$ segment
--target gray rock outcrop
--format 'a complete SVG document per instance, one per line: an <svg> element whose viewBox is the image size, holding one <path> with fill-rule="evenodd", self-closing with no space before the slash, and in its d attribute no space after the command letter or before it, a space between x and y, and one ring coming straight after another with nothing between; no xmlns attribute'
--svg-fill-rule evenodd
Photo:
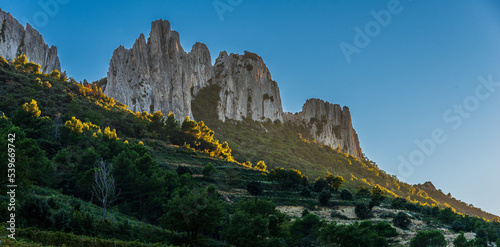
<svg viewBox="0 0 500 247"><path fill-rule="evenodd" d="M283 122L283 114L281 100L278 86L276 82L272 80L271 75L262 58L254 53L247 52L243 55L232 54L228 56L226 52L221 52L214 65L215 79L215 83L221 87L220 96L220 100L218 108L218 115L220 120L225 121L226 119L241 120L244 118L249 118L258 121L270 120Z"/></svg>
<svg viewBox="0 0 500 247"><path fill-rule="evenodd" d="M165 20L159 20L152 23L150 35L147 41L142 33L129 50L121 46L115 50L110 62L104 93L129 106L132 111L137 112L145 111L149 113L160 110L165 114L172 111L180 122L186 116L193 118L191 102L202 88L213 85L217 85L220 100L217 104L217 115L220 121L249 119L257 121L288 121L298 124L305 124L310 130L312 137L320 143L336 148L339 145L347 153L359 159L363 158L357 135L353 128L349 109L316 99L309 99L298 114L283 113L279 88L261 57L251 52L246 52L242 55L221 52L214 65L211 65L210 52L204 44L196 43L190 52L186 53L180 45L179 34L171 29L170 23Z"/></svg>
<svg viewBox="0 0 500 247"><path fill-rule="evenodd" d="M1 27L0 32L0 56L1 56L8 60L12 60L21 54L25 54L30 62L33 62L41 65L40 71L43 73L49 73L55 69L61 71L60 63L57 54L57 48L54 46L48 46L44 41L42 36L31 25L27 24L25 29L10 13L5 12L0 9L0 23Z"/></svg>
<svg viewBox="0 0 500 247"><path fill-rule="evenodd" d="M303 106L302 111L294 114L292 113L284 113L284 120L295 124L304 125L310 130L310 134L314 139L320 143L336 148L339 146L345 152L359 159L364 159L359 143L358 136L352 126L352 122L349 108L345 106L342 108L337 104L332 104L319 99L308 99Z"/></svg>
<svg viewBox="0 0 500 247"><path fill-rule="evenodd" d="M193 119L191 108L191 101L194 95L202 88L207 85L209 80L213 77L213 72L210 54L206 45L199 43L194 44L191 52L186 53L180 45L179 33L172 31L169 22L164 19L152 22L150 36L147 43L142 33L131 49L126 49L122 46L115 50L111 59L107 77L107 83L104 93L129 106L132 111L137 112L145 111L151 113L159 110L165 114L172 111L178 119L182 120L186 115Z"/></svg>

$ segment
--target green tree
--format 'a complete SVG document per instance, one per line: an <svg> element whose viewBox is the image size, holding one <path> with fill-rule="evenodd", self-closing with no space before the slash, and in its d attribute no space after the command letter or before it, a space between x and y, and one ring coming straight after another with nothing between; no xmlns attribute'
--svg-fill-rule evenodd
<svg viewBox="0 0 500 247"><path fill-rule="evenodd" d="M363 186L359 186L357 191L356 195L360 197L368 197L370 195L370 191L365 187Z"/></svg>
<svg viewBox="0 0 500 247"><path fill-rule="evenodd" d="M355 205L355 212L356 216L360 219L367 219L373 217L371 208L367 205L363 203L362 203Z"/></svg>
<svg viewBox="0 0 500 247"><path fill-rule="evenodd" d="M307 247L318 246L318 239L320 231L325 222L321 220L318 216L309 213L305 215L300 219L295 220L290 227L290 237L288 241L288 246Z"/></svg>
<svg viewBox="0 0 500 247"><path fill-rule="evenodd" d="M235 246L247 247L262 246L266 247L281 246L280 241L285 235L283 225L288 219L286 215L277 210L275 205L271 201L255 200L249 200L245 201L242 201L235 204L235 212L226 226L223 232L223 234L228 243Z"/></svg>
<svg viewBox="0 0 500 247"><path fill-rule="evenodd" d="M328 172L325 178L325 180L327 183L330 189L334 191L338 191L338 190L343 183L344 183L344 179L340 176L334 176L332 173Z"/></svg>
<svg viewBox="0 0 500 247"><path fill-rule="evenodd" d="M246 184L248 185L246 186L247 190L250 194L254 196L258 196L262 195L263 191L261 183L257 181L252 181Z"/></svg>
<svg viewBox="0 0 500 247"><path fill-rule="evenodd" d="M202 173L205 179L206 178L211 179L215 172L216 171L214 167L211 163L206 164L202 170Z"/></svg>
<svg viewBox="0 0 500 247"><path fill-rule="evenodd" d="M347 200L349 201L353 199L353 197L351 193L352 192L350 192L347 190L342 190L340 194L341 199L343 200Z"/></svg>
<svg viewBox="0 0 500 247"><path fill-rule="evenodd" d="M328 184L324 178L318 177L314 182L312 188L314 192L320 192L324 189L328 188Z"/></svg>
<svg viewBox="0 0 500 247"><path fill-rule="evenodd" d="M480 228L476 230L476 239L481 239L483 244L485 245L483 246L487 246L487 244L489 241L487 230L484 228Z"/></svg>
<svg viewBox="0 0 500 247"><path fill-rule="evenodd" d="M411 223L411 221L407 214L403 212L399 212L393 219L393 222L395 226L400 228L403 229L408 229L408 227Z"/></svg>
<svg viewBox="0 0 500 247"><path fill-rule="evenodd" d="M460 232L460 233L453 242L454 246L457 247L469 247L468 242L464 235L464 232Z"/></svg>
<svg viewBox="0 0 500 247"><path fill-rule="evenodd" d="M442 247L446 246L446 241L443 234L440 232L436 230L433 230L429 231L422 231L418 232L416 236L410 241L410 247Z"/></svg>
<svg viewBox="0 0 500 247"><path fill-rule="evenodd" d="M388 246L388 242L383 235L379 235L373 226L371 222L367 221L362 223L356 222L349 225L338 225L334 222L321 229L320 234L320 239L324 246L361 247L383 247Z"/></svg>
<svg viewBox="0 0 500 247"><path fill-rule="evenodd" d="M456 218L456 216L452 209L449 207L446 208L440 211L438 218L439 220L445 224L451 225Z"/></svg>
<svg viewBox="0 0 500 247"><path fill-rule="evenodd" d="M199 235L202 233L213 233L216 227L221 225L224 214L223 203L214 186L212 185L205 189L199 189L189 190L188 188L176 190L176 196L169 201L165 208L165 213L159 220L162 227L178 231L187 232L189 240L193 246L197 246L201 240Z"/></svg>
<svg viewBox="0 0 500 247"><path fill-rule="evenodd" d="M407 202L405 198L402 198L398 197L393 199L391 204L391 208L396 209L404 209Z"/></svg>
<svg viewBox="0 0 500 247"><path fill-rule="evenodd" d="M329 200L330 200L332 196L330 192L327 190L323 190L319 195L319 199L318 197L319 203L323 206L328 206L329 202Z"/></svg>

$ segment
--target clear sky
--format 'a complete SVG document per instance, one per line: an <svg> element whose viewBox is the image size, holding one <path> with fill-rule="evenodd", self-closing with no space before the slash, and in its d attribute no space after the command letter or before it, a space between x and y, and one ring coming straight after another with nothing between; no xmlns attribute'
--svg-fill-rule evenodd
<svg viewBox="0 0 500 247"><path fill-rule="evenodd" d="M150 23L157 19L167 19L180 34L182 47L188 52L196 41L207 44L214 62L221 50L230 53L242 53L246 50L254 52L263 57L280 89L284 110L294 112L299 111L307 98L313 97L349 107L364 153L390 174L395 174L402 180L412 184L430 181L437 187L459 199L500 216L500 127L500 3L496 1L453 1L393 0L367 1L230 0L176 1L172 0L148 1L40 0L58 5L43 6L37 1L2 0L0 8L11 13L24 24L28 22L41 32L46 42L57 47L63 70L79 81L86 78L89 82L105 77L113 50L120 45L130 48L141 32L149 36ZM401 157L411 163L401 170Z"/></svg>

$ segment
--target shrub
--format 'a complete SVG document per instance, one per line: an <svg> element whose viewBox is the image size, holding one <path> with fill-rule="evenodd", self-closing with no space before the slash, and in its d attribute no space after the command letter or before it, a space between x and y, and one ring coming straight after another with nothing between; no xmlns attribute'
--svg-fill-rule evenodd
<svg viewBox="0 0 500 247"><path fill-rule="evenodd" d="M463 223L459 221L454 221L451 226L451 229L456 232L464 231L465 229L465 227Z"/></svg>
<svg viewBox="0 0 500 247"><path fill-rule="evenodd" d="M360 219L367 219L372 217L373 216L372 213L371 208L367 205L363 203L359 204L357 204L355 208L355 212L356 216Z"/></svg>
<svg viewBox="0 0 500 247"><path fill-rule="evenodd" d="M410 241L410 247L426 247L430 246L435 247L442 247L446 246L446 241L443 234L440 232L436 230L431 230L433 231L424 231L418 232L416 236Z"/></svg>
<svg viewBox="0 0 500 247"><path fill-rule="evenodd" d="M465 237L463 232L460 232L459 236L457 236L457 237L453 242L454 246L457 247L468 247L469 245L467 239Z"/></svg>
<svg viewBox="0 0 500 247"><path fill-rule="evenodd" d="M185 166L179 166L176 170L176 172L180 175L182 175L187 174L192 175L193 173L190 168L189 168Z"/></svg>
<svg viewBox="0 0 500 247"><path fill-rule="evenodd" d="M405 205L407 202L407 200L403 198L396 198L392 201L391 208L396 209L405 209Z"/></svg>
<svg viewBox="0 0 500 247"><path fill-rule="evenodd" d="M247 184L246 188L249 193L254 196L258 196L262 195L263 191L261 183L256 181L252 181Z"/></svg>
<svg viewBox="0 0 500 247"><path fill-rule="evenodd" d="M304 197L310 197L311 195L311 191L309 187L306 187L302 188L302 189L300 194Z"/></svg>
<svg viewBox="0 0 500 247"><path fill-rule="evenodd" d="M320 193L319 198L319 203L324 206L327 206L332 196L330 192L326 190L324 190Z"/></svg>
<svg viewBox="0 0 500 247"><path fill-rule="evenodd" d="M357 191L356 195L360 197L368 197L370 195L370 191L365 187L363 186L359 186Z"/></svg>
<svg viewBox="0 0 500 247"><path fill-rule="evenodd" d="M340 194L341 199L344 200L352 200L353 198L352 194L347 190L342 190Z"/></svg>
<svg viewBox="0 0 500 247"><path fill-rule="evenodd" d="M411 223L411 221L406 213L402 212L400 212L394 217L393 222L395 226L400 228L403 229L408 229L408 227Z"/></svg>
<svg viewBox="0 0 500 247"><path fill-rule="evenodd" d="M206 164L202 170L202 172L203 176L208 178L212 177L215 172L215 170L214 166L210 163Z"/></svg>
<svg viewBox="0 0 500 247"><path fill-rule="evenodd" d="M489 239L488 241L488 234L485 228L480 228L476 230L476 239L482 239L483 244L484 243L488 243Z"/></svg>
<svg viewBox="0 0 500 247"><path fill-rule="evenodd" d="M387 238L399 236L397 230L388 223L386 222L379 222L375 224L374 224L372 228L375 229L378 235Z"/></svg>

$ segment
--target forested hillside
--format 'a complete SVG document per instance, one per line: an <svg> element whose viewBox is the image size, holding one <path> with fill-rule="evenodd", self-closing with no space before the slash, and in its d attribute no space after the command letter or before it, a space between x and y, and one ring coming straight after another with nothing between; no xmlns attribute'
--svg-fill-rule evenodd
<svg viewBox="0 0 500 247"><path fill-rule="evenodd" d="M451 208L431 207L435 200L414 187L403 183L379 170L373 162L361 161L338 150L314 143L301 126L285 126L279 123L257 123L250 121L220 123L194 112L197 122L187 118L180 124L172 114L154 113L134 113L124 105L105 95L97 85L79 83L56 70L49 74L40 74L40 66L29 62L23 54L11 62L0 57L0 159L2 163L1 176L5 178L13 172L8 167L15 168L15 179L1 179L2 193L0 216L5 224L0 241L11 246L67 245L72 246L340 246L423 246L431 240L439 247L457 240L445 240L443 233L475 232L475 240L458 234L458 241L483 246L489 242L499 241L500 221L490 222L483 219L455 214ZM15 223L11 223L7 185L16 184ZM299 207L304 209L300 215L288 214L284 207ZM210 110L213 102L203 102L202 96L194 105L205 104ZM331 212L326 218L320 212Z"/></svg>

